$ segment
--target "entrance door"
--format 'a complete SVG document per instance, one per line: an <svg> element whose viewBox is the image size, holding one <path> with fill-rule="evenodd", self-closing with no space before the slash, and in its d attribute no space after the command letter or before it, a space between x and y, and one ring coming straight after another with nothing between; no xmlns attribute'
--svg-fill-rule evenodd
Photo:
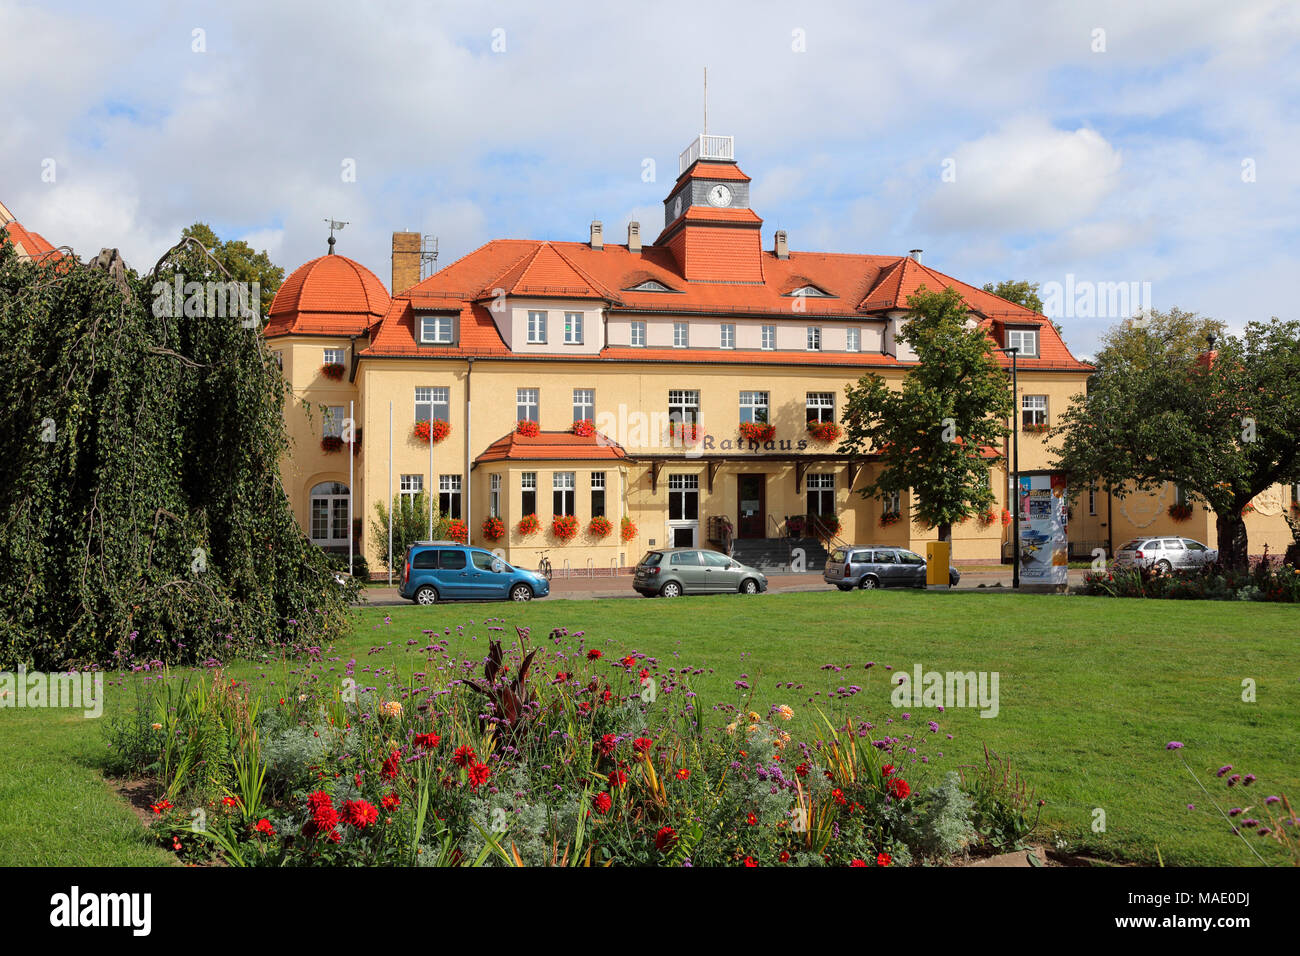
<svg viewBox="0 0 1300 956"><path fill-rule="evenodd" d="M738 506L739 510L737 532L737 538L762 538L766 536L765 489L766 475L751 475L743 474L738 476Z"/></svg>

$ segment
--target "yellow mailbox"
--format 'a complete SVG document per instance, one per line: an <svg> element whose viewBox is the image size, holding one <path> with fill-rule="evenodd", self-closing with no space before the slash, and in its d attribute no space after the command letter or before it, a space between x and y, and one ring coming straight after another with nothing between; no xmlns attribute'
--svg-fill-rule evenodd
<svg viewBox="0 0 1300 956"><path fill-rule="evenodd" d="M950 583L949 571L950 565L951 543L942 541L927 542L927 565L926 580L927 588L948 588Z"/></svg>

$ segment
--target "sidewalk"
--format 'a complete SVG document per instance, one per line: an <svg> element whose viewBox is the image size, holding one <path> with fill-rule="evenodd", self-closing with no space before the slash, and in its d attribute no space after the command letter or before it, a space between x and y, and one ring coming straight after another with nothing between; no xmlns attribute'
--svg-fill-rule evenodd
<svg viewBox="0 0 1300 956"><path fill-rule="evenodd" d="M579 600L641 597L632 588L632 578L629 573L612 576L594 577L578 576L553 578L549 598ZM832 588L823 581L821 572L767 574L770 592L826 591ZM976 590L983 584L985 589L1011 589L1012 577L1010 567L1000 570L977 570L963 571L961 581L956 590ZM373 606L390 606L410 603L400 598L396 587L372 586L364 591L364 603ZM1081 585L1084 571L1072 569L1069 573L1070 586Z"/></svg>

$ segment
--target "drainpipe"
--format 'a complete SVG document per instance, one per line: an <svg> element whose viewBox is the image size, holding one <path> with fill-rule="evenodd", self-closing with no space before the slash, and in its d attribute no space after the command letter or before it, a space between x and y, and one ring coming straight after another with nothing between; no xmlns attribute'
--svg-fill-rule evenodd
<svg viewBox="0 0 1300 956"><path fill-rule="evenodd" d="M465 505L464 513L467 531L467 541L472 542L472 533L473 529L472 518L471 443L472 437L471 420L471 379L474 361L474 357L468 357L467 362L465 410L465 470L464 483Z"/></svg>

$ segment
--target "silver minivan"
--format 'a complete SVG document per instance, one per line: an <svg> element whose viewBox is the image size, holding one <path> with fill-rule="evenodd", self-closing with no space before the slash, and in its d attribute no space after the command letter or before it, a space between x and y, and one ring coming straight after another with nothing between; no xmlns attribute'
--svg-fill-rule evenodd
<svg viewBox="0 0 1300 956"><path fill-rule="evenodd" d="M926 559L904 548L867 546L845 546L835 548L827 559L823 575L825 581L844 591L856 588L870 589L890 587L924 587L926 583ZM959 572L950 566L949 573L950 586L956 586L960 578Z"/></svg>
<svg viewBox="0 0 1300 956"><path fill-rule="evenodd" d="M1166 572L1174 569L1195 568L1214 563L1218 558L1219 552L1194 539L1179 537L1143 537L1125 543L1116 551L1114 565L1121 567L1153 568Z"/></svg>

